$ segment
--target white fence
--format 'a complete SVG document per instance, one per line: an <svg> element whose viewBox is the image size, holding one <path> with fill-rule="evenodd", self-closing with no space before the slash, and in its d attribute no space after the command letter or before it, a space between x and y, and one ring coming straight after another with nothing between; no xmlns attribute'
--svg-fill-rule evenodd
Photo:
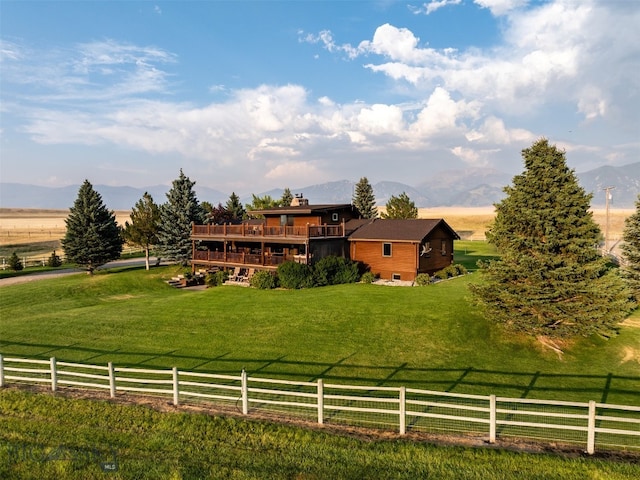
<svg viewBox="0 0 640 480"><path fill-rule="evenodd" d="M480 436L493 443L499 438L534 439L538 441L583 445L589 454L608 448L640 449L640 407L590 402L567 402L451 393L400 387L383 387L328 384L319 378L315 383L251 377L244 371L238 376L191 372L172 369L148 369L90 365L58 361L53 357L49 360L0 357L0 387L7 385L8 381L49 384L54 392L60 385L109 390L111 398L118 392L131 392L171 397L176 406L184 398L234 406L246 416L251 412L270 412L312 420L320 424L329 423L397 430L402 435L410 431Z"/></svg>

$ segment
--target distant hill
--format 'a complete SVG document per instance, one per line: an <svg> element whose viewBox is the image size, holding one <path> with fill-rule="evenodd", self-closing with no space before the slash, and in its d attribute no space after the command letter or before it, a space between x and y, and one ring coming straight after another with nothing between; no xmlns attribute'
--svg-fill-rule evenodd
<svg viewBox="0 0 640 480"><path fill-rule="evenodd" d="M626 166L618 167L605 166L578 175L582 186L588 192L593 194L592 205L601 207L606 205L606 196L603 188L611 186L615 187L611 192L612 196L611 203L611 208L633 208L638 195L640 192L640 161Z"/></svg>
<svg viewBox="0 0 640 480"><path fill-rule="evenodd" d="M503 187L512 183L512 175L492 169L471 168L469 169L437 172L415 186L389 181L383 181L372 185L378 206L384 206L391 196L405 192L419 208L443 206L466 206L471 207L490 206L504 198ZM592 206L597 207L605 206L604 187L614 186L612 208L634 208L637 196L640 191L640 162L619 167L604 166L593 170L577 174L580 183L587 192L593 194ZM34 208L67 209L72 206L77 196L79 185L55 188L12 183L0 183L0 207L11 208ZM130 210L147 190L157 203L165 203L169 186L160 185L138 188L125 186L117 187L101 185L93 186L100 193L106 206L113 210ZM342 180L290 189L292 193L302 194L314 204L351 203L356 181ZM209 202L215 205L219 203L225 204L230 194L196 184L195 190L199 200ZM281 197L283 189L274 189L267 192L253 192L260 196L269 195L276 199ZM252 192L239 196L243 204L250 203Z"/></svg>

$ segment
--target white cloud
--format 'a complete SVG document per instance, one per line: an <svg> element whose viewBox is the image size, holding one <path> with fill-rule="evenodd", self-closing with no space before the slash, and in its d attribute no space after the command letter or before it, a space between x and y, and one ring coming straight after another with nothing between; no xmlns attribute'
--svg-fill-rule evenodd
<svg viewBox="0 0 640 480"><path fill-rule="evenodd" d="M172 69L179 62L175 54L152 46L141 46L108 40L77 45L75 51L33 52L24 47L4 42L0 45L4 84L16 85L14 99L2 102L3 112L24 118L22 130L40 144L113 145L119 148L192 160L201 170L212 172L212 178L229 179L249 185L300 184L307 178L314 183L345 175L353 165L382 171L392 158L403 167L386 170L390 178L397 174L412 179L412 165L446 160L456 165L507 167L520 161L517 151L541 136L554 137L573 152L623 162L637 161L638 145L602 146L591 137L565 139L561 136L581 122L606 135L617 129L639 132L640 58L640 9L588 0L579 3L557 0L525 8L525 2L475 1L479 5L502 17L503 40L489 49L432 49L409 29L386 24L380 25L370 38L354 46L338 43L329 30L313 35L300 33L300 41L318 44L328 52L354 60L367 55L366 71L387 77L402 88L403 98L393 100L337 101L324 94L318 97L302 85L262 85L237 90L223 85L210 86L213 100L206 104L175 101ZM560 105L575 126L555 126L554 112ZM433 9L457 2L429 2Z"/></svg>
<svg viewBox="0 0 640 480"><path fill-rule="evenodd" d="M410 10L415 14L419 14L423 13L428 15L446 6L451 5L459 5L462 0L432 0L429 2L423 4L421 8L416 8L409 6Z"/></svg>
<svg viewBox="0 0 640 480"><path fill-rule="evenodd" d="M457 157L464 161L468 166L477 167L485 167L491 164L491 157L500 151L499 149L479 150L461 146L458 146L451 148L451 152Z"/></svg>
<svg viewBox="0 0 640 480"><path fill-rule="evenodd" d="M528 0L473 0L475 4L479 5L480 7L489 9L493 15L498 16L504 15L509 12L520 7L522 7L528 4Z"/></svg>
<svg viewBox="0 0 640 480"><path fill-rule="evenodd" d="M391 105L374 104L370 107L362 108L357 117L358 125L361 131L373 134L396 133L401 132L404 128L403 112L399 107Z"/></svg>

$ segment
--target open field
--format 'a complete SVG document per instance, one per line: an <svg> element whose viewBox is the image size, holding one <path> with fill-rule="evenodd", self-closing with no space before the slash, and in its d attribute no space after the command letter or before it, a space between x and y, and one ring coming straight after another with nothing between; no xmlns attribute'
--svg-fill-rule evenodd
<svg viewBox="0 0 640 480"><path fill-rule="evenodd" d="M525 453L492 448L467 448L432 444L416 438L400 439L396 436L376 437L354 431L338 431L321 428L312 429L237 418L164 406L133 405L123 402L77 399L43 393L39 394L13 389L3 389L0 393L0 477L16 479L78 479L98 478L121 479L157 479L161 478L200 479L234 478L239 479L456 479L472 480L526 478L574 480L592 479L629 480L640 477L640 467L635 458L586 458L578 452L565 456L548 453Z"/></svg>
<svg viewBox="0 0 640 480"><path fill-rule="evenodd" d="M4 208L0 208L0 257L10 255L13 250L17 250L19 255L40 255L49 254L55 248L59 249L59 242L65 232L65 220L68 210L48 210ZM463 239L478 240L484 239L484 234L488 225L492 222L494 215L494 207L437 207L439 208L419 209L419 218L443 218L460 234ZM609 223L609 238L613 243L621 238L625 219L635 211L632 209L611 209ZM595 209L594 218L604 234L606 226L606 217L604 209ZM129 219L130 211L116 211L116 220L121 226Z"/></svg>
<svg viewBox="0 0 640 480"><path fill-rule="evenodd" d="M52 251L56 250L58 254L62 254L60 241L64 236L66 227L65 220L68 214L68 210L21 209L14 208L0 208L0 258L7 258L15 251L19 257L39 260L48 258ZM116 220L121 226L129 219L130 211L116 211Z"/></svg>
<svg viewBox="0 0 640 480"><path fill-rule="evenodd" d="M293 291L263 291L230 286L194 291L170 289L163 280L175 275L176 267L163 267L147 272L139 268L107 271L90 277L81 274L0 288L0 352L7 356L23 356L102 364L112 361L118 365L184 369L237 375L243 368L253 375L307 381L323 378L338 383L413 387L462 393L495 394L503 396L640 405L640 311L622 325L618 336L608 340L594 336L561 345L565 353L561 356L538 341L506 333L478 314L470 302L467 284L482 280L475 274L425 287L399 288L357 284ZM483 242L460 242L467 252L468 263L491 252L482 249Z"/></svg>

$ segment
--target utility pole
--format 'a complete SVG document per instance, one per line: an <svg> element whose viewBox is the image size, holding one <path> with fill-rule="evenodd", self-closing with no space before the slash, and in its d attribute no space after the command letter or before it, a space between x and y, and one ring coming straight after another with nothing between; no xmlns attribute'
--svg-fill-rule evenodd
<svg viewBox="0 0 640 480"><path fill-rule="evenodd" d="M605 191L606 199L606 212L605 235L605 254L607 255L610 253L609 248L609 242L610 220L610 202L612 199L611 189L612 190L616 188L613 186L609 186L602 189Z"/></svg>

